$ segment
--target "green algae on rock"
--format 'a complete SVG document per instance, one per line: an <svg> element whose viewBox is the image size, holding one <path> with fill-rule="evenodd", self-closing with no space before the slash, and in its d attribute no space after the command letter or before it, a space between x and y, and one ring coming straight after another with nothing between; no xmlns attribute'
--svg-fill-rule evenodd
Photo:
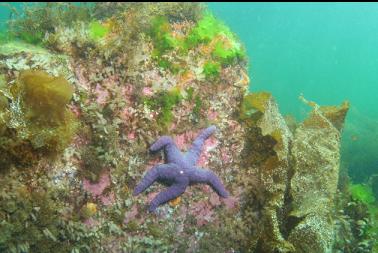
<svg viewBox="0 0 378 253"><path fill-rule="evenodd" d="M349 188L353 199L358 200L364 203L365 204L371 204L375 202L376 200L373 194L373 192L371 188L369 186L361 184L351 184Z"/></svg>
<svg viewBox="0 0 378 253"><path fill-rule="evenodd" d="M98 21L91 21L93 22L89 23L89 33L90 37L94 40L98 40L104 38L109 32L109 28L105 26Z"/></svg>

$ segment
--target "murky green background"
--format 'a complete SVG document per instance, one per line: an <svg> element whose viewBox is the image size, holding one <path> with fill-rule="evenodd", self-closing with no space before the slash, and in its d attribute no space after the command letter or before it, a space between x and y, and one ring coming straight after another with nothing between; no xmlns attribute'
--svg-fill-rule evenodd
<svg viewBox="0 0 378 253"><path fill-rule="evenodd" d="M266 90L272 92L284 114L291 114L302 120L309 109L297 99L302 92L306 98L322 105L331 104L339 104L347 98L351 103L351 109L348 116L343 136L342 153L342 167L347 169L355 181L367 180L370 175L378 172L378 3L208 3L209 8L235 32L245 44L250 60L251 91ZM0 5L0 27L4 32L5 22L9 17L9 10ZM13 3L12 6L19 8L22 3Z"/></svg>

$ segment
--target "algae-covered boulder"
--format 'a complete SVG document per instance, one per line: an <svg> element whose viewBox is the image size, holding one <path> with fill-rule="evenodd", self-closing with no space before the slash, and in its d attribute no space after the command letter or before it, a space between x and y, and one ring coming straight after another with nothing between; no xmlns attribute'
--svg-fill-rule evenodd
<svg viewBox="0 0 378 253"><path fill-rule="evenodd" d="M11 41L0 45L0 69L3 71L7 71L10 76L9 80L16 79L16 75L18 71L34 69L42 70L53 76L62 76L72 84L76 81L69 62L69 57L50 51L43 47L29 44L24 42L16 41Z"/></svg>
<svg viewBox="0 0 378 253"><path fill-rule="evenodd" d="M26 161L41 161L37 164L27 164L31 169L18 172L17 176L27 184L40 185L60 191L59 199L66 208L59 220L60 230L56 230L56 223L48 224L52 234L40 240L54 241L53 246L49 247L50 252L57 252L55 245L61 245L68 252L145 252L148 248L155 252L205 252L210 246L214 252L238 247L238 240L244 235L237 235L225 246L224 238L233 234L234 221L230 220L230 226L222 226L223 220L229 213L240 213L238 201L241 190L237 183L241 164L239 155L244 145L244 131L237 120L238 106L247 89L249 81L247 73L245 52L237 38L225 25L208 12L203 12L200 4L184 3L124 3L106 8L113 16L75 22L66 27L63 21L54 30L43 31L44 25L31 27L39 34L44 34L46 48L42 50L10 42L4 50L0 50L0 69L6 76L7 99L10 103L6 111L15 120L7 128L13 135L6 134L7 140L20 141L19 152L10 153L9 146L3 145L10 167ZM146 207L160 186L154 185L145 193L136 198L131 193L136 183L150 167L162 161L161 155L153 156L147 152L153 141L165 134L172 136L180 149L185 151L199 132L210 124L216 124L218 131L205 144L198 165L212 169L236 196L224 202L206 185L192 187L182 196L181 201L174 201L161 207L156 215L148 214ZM52 160L44 151L52 145L44 146L51 140L61 141L62 136L52 138L62 123L69 123L66 112L54 110L62 107L71 92L59 76L64 78L75 87L70 106L78 118L82 127L71 144ZM87 37L92 22L109 29L96 39ZM211 225L215 229L224 228L223 235L215 238L219 243L209 245L207 238L212 236ZM70 15L63 11L59 13L54 11L56 2L43 8L32 9L55 15ZM19 25L42 22L33 15L25 15ZM0 250L8 251L14 242L7 238L0 242ZM40 248L45 243L26 242L39 252L44 252ZM45 94L40 98L48 98L41 104L34 104L40 93ZM48 185L40 179L41 174L54 183ZM16 154L27 153L22 161L16 161ZM107 3L99 3L95 9L100 10ZM36 72L29 69L42 70L47 73ZM93 242L87 238L95 238L99 239ZM62 92L44 96L55 91ZM18 31L27 29L18 26Z"/></svg>

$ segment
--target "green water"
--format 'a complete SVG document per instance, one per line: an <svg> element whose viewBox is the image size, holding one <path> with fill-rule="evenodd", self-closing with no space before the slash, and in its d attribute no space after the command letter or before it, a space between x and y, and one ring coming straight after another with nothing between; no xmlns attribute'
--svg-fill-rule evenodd
<svg viewBox="0 0 378 253"><path fill-rule="evenodd" d="M331 104L338 104L346 99L351 102L351 106L344 129L342 149L342 164L356 181L366 180L372 174L378 172L378 70L378 4L370 3L208 3L211 10L237 33L246 46L250 60L251 91L266 90L272 92L279 104L281 111L286 114L292 114L301 119L306 115L307 109L297 98L299 94L303 93L305 97L322 105Z"/></svg>
<svg viewBox="0 0 378 253"><path fill-rule="evenodd" d="M378 117L377 99L378 87L378 74L377 70L378 62L378 4L308 3L209 3L210 8L238 34L246 46L251 60L250 69L252 83L251 90L270 90L277 99L283 112L288 113L293 113L300 117L298 95L301 93L321 104L336 104L347 98L362 114L373 117Z"/></svg>
<svg viewBox="0 0 378 253"><path fill-rule="evenodd" d="M307 107L298 100L298 96L302 94L308 99L323 105L330 105L339 104L346 99L351 102L351 108L348 115L343 136L342 153L342 162L343 168L347 169L355 181L367 180L370 175L378 172L378 70L378 4L370 3L208 3L209 8L235 32L245 44L250 60L251 91L267 90L273 93L283 113L295 115L299 119L303 119L308 111ZM9 10L1 5L0 10L0 28L4 31L6 21L9 17ZM13 7L20 8L21 3L11 3Z"/></svg>

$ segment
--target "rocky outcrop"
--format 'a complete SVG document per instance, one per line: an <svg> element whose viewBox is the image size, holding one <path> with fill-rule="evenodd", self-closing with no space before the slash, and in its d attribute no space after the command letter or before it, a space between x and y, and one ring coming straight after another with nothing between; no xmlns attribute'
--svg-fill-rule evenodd
<svg viewBox="0 0 378 253"><path fill-rule="evenodd" d="M97 206L91 209L91 215L82 215L89 226L102 227L94 218L94 213L107 206L114 206L125 198L130 204L124 210L124 223L128 229L132 226L140 226L147 217L143 210L154 195L150 194L133 204L128 189L134 186L127 180L139 177L149 165L148 158L145 153L152 135L158 136L158 131L167 131L165 126L160 127L152 123L160 115L146 107L150 98L166 99L178 93L180 100L170 108L173 112L169 124L169 132L175 134L175 140L181 150L185 150L198 131L208 121L221 128L216 137L206 142L204 153L199 161L202 166L212 168L220 174L233 195L230 201L220 202L216 195L204 187L204 194L194 189L188 192L187 196L161 208L163 215L150 223L154 224L174 210L174 218L182 221L181 226L188 228L192 226L185 222L189 217L194 217L196 230L201 232L201 227L218 226L217 230L226 229L219 224L227 221L231 230L237 229L239 222L222 218L222 213L232 211L235 217L240 216L244 225L249 231L248 242L242 245L247 249L256 252L331 252L334 229L332 216L339 169L340 132L349 106L345 103L339 107L323 107L305 100L313 109L308 118L300 124L288 126L271 94L264 92L248 94L242 99L248 80L241 68L233 74L227 69L222 72L222 78L228 85L218 83L207 87L196 81L196 76L186 77L179 89L170 87L166 96L143 81L138 89L126 82L121 89L125 97L120 97L117 79L105 69L102 78L90 81L100 72L100 66L90 63L59 65L56 56L47 51L24 48L10 44L5 46L0 63L8 74L7 79L17 76L19 71L35 66L46 71L63 73L76 87L76 102L71 105L79 120L96 128L107 127L119 119L130 123L117 126L120 139L112 139L111 147L118 148L105 150L119 165L107 165L82 144L89 143L85 135L79 135L74 144L66 150L64 156L43 169L59 187L72 192L79 200L81 187L92 196L87 202L82 202L77 208L80 213L88 206ZM104 110L110 104L114 104L113 111L114 118L96 122L89 121L92 117L105 119ZM196 113L196 99L189 98L185 87L191 87L191 92L201 99L201 110ZM191 237L189 246L194 252L202 249L197 239ZM155 83L160 82L162 87L164 80L155 73L155 77L149 76ZM92 100L81 100L77 94L85 94ZM77 161L75 154L81 154L83 163ZM23 66L19 64L21 58L27 58ZM98 179L91 179L91 174L99 174ZM143 69L150 76L153 70ZM110 137L114 132L101 133ZM223 202L225 208L218 211ZM200 115L198 122L192 120ZM105 174L108 181L101 180ZM186 236L182 229L180 236ZM220 244L220 250L227 246ZM243 100L240 108L236 105ZM93 103L97 103L98 107L93 108ZM250 185L242 189L243 184ZM239 110L239 117L234 116ZM100 163L99 171L95 168Z"/></svg>

